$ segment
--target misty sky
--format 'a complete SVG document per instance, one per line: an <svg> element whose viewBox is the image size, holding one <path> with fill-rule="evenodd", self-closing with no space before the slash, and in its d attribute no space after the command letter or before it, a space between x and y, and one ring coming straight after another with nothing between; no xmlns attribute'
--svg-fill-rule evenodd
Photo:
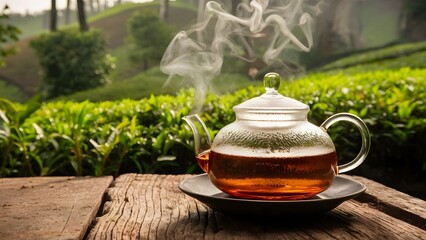
<svg viewBox="0 0 426 240"><path fill-rule="evenodd" d="M0 0L0 7L2 10L5 4L6 4L10 7L9 11L13 13L19 13L24 14L28 11L30 13L35 13L40 12L47 9L50 9L51 5L50 6L51 2L50 0ZM64 9L66 6L66 0L56 0L56 3L57 9ZM133 2L145 2L150 0L130 0ZM74 3L72 4L75 5L75 0L70 0Z"/></svg>

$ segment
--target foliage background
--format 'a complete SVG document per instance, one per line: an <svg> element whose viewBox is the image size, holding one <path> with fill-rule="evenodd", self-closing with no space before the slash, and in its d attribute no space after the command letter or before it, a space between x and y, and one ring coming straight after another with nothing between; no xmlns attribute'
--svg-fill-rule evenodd
<svg viewBox="0 0 426 240"><path fill-rule="evenodd" d="M194 160L192 134L180 118L190 113L194 94L193 90L176 90L189 85L174 82L166 88L161 87L166 78L156 67L142 73L143 67L127 58L128 50L123 40L127 33L123 23L134 12L142 9L142 5L124 4L95 16L91 26L103 30L108 48L117 59L117 68L111 75L114 82L110 85L78 92L41 103L35 99L24 104L14 103L4 99L0 100L0 176L75 175L117 175L127 172L156 173L201 173ZM312 70L307 75L284 80L280 92L284 95L295 98L308 104L312 108L308 119L318 125L333 113L348 111L361 116L370 128L373 140L371 152L365 163L350 174L360 174L410 193L424 192L426 162L424 149L425 129L425 86L426 46L425 42L402 44L394 42L391 47L382 47L374 52L363 49L361 54L350 52L334 56L335 58L350 54L351 56ZM255 96L262 94L264 90L257 81L245 77L247 65L227 60L220 79L215 79L213 87L220 90L209 94L201 114L214 136L221 127L234 120L233 106ZM332 126L330 131L338 152L340 162L348 161L358 152L359 137L357 130L348 125L341 124ZM14 64L24 68L26 75L19 75L19 89L14 96L19 97L19 90L26 94L31 92L35 84L26 77L37 74L31 55L25 47L29 40L25 39L17 44L22 47L20 54L8 61L9 67L0 71L0 75L14 70ZM176 27L186 24L197 15L195 10L180 2L172 2L171 19L167 23ZM158 12L158 3L143 4L144 10L150 9ZM325 48L317 51L326 51L331 49ZM9 89L10 85L2 84Z"/></svg>
<svg viewBox="0 0 426 240"><path fill-rule="evenodd" d="M102 34L99 30L94 29L84 32L77 31L76 29L68 29L42 35L31 42L31 46L35 49L41 66L42 78L42 83L40 87L40 93L47 99L69 94L80 91L100 86L106 85L109 81L109 75L113 67L113 58L107 52L106 47L106 43Z"/></svg>
<svg viewBox="0 0 426 240"><path fill-rule="evenodd" d="M127 172L156 173L194 173L201 172L196 164L193 152L192 134L181 118L190 112L194 95L194 91L182 91L175 96L160 95L138 100L129 99L96 103L87 102L56 101L42 104L38 111L36 105L30 104L23 106L5 102L0 106L2 119L0 137L2 176L61 175L116 175ZM404 184L414 179L424 179L426 168L425 149L419 146L424 140L426 132L426 108L424 103L426 99L426 69L403 68L396 70L380 70L358 74L334 73L315 73L291 82L284 82L280 92L285 95L307 103L311 109L309 116L310 121L318 125L332 114L339 112L351 112L363 118L372 133L372 147L368 158L356 173L375 179L396 184L395 176L405 176L398 184ZM202 115L213 136L225 125L234 120L233 106L247 99L258 96L264 92L263 87L249 86L233 93L220 96L209 94L204 106ZM359 151L359 138L357 130L338 124L329 130L336 146L340 161L347 161Z"/></svg>
<svg viewBox="0 0 426 240"><path fill-rule="evenodd" d="M12 46L4 46L5 44L18 41L18 37L21 33L20 29L15 26L11 24L7 23L9 16L6 12L8 8L6 4L1 11L0 14L0 63L0 67L3 67L5 64L5 58L10 55L14 54L16 50L16 48Z"/></svg>

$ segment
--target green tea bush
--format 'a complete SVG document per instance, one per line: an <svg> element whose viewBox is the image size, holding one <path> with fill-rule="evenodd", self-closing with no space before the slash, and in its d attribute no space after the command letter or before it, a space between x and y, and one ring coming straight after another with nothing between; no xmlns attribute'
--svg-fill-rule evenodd
<svg viewBox="0 0 426 240"><path fill-rule="evenodd" d="M25 107L15 104L1 104L0 147L1 176L56 175L116 175L126 172L159 173L182 173L201 172L196 164L193 149L192 133L181 118L189 114L193 101L194 91L181 91L175 96L153 96L139 100L123 100L95 103L86 101L81 103L60 101L45 103L36 111L30 115L34 108L24 112ZM372 137L372 146L369 157L360 169L361 173L370 177L391 176L390 174L408 173L413 177L423 174L426 170L426 151L424 147L426 132L426 70L404 68L399 70L386 70L351 75L319 73L310 75L292 82L284 82L279 90L283 95L294 98L309 105L311 109L309 116L310 121L318 125L334 113L343 112L351 112L363 118L370 130ZM263 93L264 88L251 86L223 96L208 95L201 115L214 136L220 128L236 119L231 107ZM348 160L358 152L358 131L342 124L337 124L329 128L341 161ZM27 114L15 114L21 112Z"/></svg>
<svg viewBox="0 0 426 240"><path fill-rule="evenodd" d="M155 67L122 81L114 82L109 85L79 92L58 98L57 100L65 100L82 101L87 100L95 102L104 101L116 101L124 98L135 99L140 99L150 97L150 95L176 95L177 91L176 89L189 88L190 84L191 83L183 81L183 79L174 79L166 84L168 76L160 71L159 67ZM209 87L216 93L219 94L229 93L255 83L243 75L224 73L213 79Z"/></svg>
<svg viewBox="0 0 426 240"><path fill-rule="evenodd" d="M172 28L161 20L157 12L151 11L141 11L136 13L128 20L127 29L129 33L126 42L129 48L129 53L130 59L134 62L143 62L145 71L148 67L149 61L160 61L170 41L173 37L173 32Z"/></svg>
<svg viewBox="0 0 426 240"><path fill-rule="evenodd" d="M390 177L400 174L414 178L419 176L426 171L426 150L420 146L425 145L426 127L426 70L404 68L399 70L385 70L348 75L343 73L330 75L326 74L313 74L285 86L282 91L288 95L309 104L311 108L310 116L313 121L319 124L332 114L340 112L351 112L361 117L367 124L370 130L372 138L372 145L368 159L358 170L361 174L374 178L391 181ZM334 139L340 160L352 158L358 151L360 138L357 130L353 131L341 125L337 125L330 128L331 134Z"/></svg>
<svg viewBox="0 0 426 240"><path fill-rule="evenodd" d="M5 81L2 81L0 78L0 98L3 98L8 99L12 101L20 102L24 102L26 101L28 97L26 97L22 91L17 87L9 84Z"/></svg>
<svg viewBox="0 0 426 240"><path fill-rule="evenodd" d="M6 63L5 58L9 56L14 54L16 51L16 47L10 47L11 43L19 41L18 40L18 36L21 34L21 30L8 22L10 17L7 10L9 9L8 5L4 5L2 10L1 8L0 13L0 67L4 67Z"/></svg>
<svg viewBox="0 0 426 240"><path fill-rule="evenodd" d="M396 70L402 68L408 67L413 68L426 68L426 50L422 50L414 53L396 58L391 58L369 63L360 63L343 69L335 69L327 71L330 74L335 74L340 72L344 72L346 74L357 74L363 72L368 72L386 69L392 69Z"/></svg>
<svg viewBox="0 0 426 240"><path fill-rule="evenodd" d="M399 61L398 58L403 57L419 52L424 52L426 49L426 42L423 42L400 44L393 46L384 48L379 50L375 50L362 53L354 54L348 57L343 58L326 65L319 70L324 71L347 68L358 65L366 65L379 62L385 61L391 59L398 59L399 64L404 64L404 61ZM406 65L402 67L407 67L412 65Z"/></svg>
<svg viewBox="0 0 426 240"><path fill-rule="evenodd" d="M81 32L76 29L72 28L42 35L38 38L32 41L31 45L35 50L37 54L41 68L42 76L41 92L48 99L107 84L109 81L108 76L113 67L113 59L106 51L106 42L100 30L92 29L86 32Z"/></svg>
<svg viewBox="0 0 426 240"><path fill-rule="evenodd" d="M179 173L195 167L194 158L189 141L192 137L188 129L182 128L180 119L189 112L190 94L182 94L176 97L162 96L147 98L140 101L130 100L97 103L85 102L80 103L72 102L57 102L45 103L29 118L17 125L12 122L13 114L20 106L2 104L0 114L3 120L0 126L0 142L2 170L2 176L51 175L93 175L97 176L111 174L115 175L127 171L147 173L160 172ZM20 131L15 133L11 131L12 127ZM22 134L23 143L17 141ZM30 173L20 169L32 169Z"/></svg>

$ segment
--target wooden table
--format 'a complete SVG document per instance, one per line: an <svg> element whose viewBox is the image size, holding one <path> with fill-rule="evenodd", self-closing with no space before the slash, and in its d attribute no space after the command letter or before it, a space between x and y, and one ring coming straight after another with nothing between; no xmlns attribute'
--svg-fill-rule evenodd
<svg viewBox="0 0 426 240"><path fill-rule="evenodd" d="M91 178L85 177L36 177L34 178L0 178L0 239L10 240L21 239L82 239L87 231L90 224L96 216L97 212L101 205L103 197L105 191L113 181L112 177Z"/></svg>
<svg viewBox="0 0 426 240"><path fill-rule="evenodd" d="M107 188L112 178L54 178L0 179L0 239L179 239L426 239L426 202L397 191L362 177L352 177L368 186L368 190L356 198L345 202L333 210L324 214L307 217L281 217L269 218L265 217L233 216L214 211L198 201L182 193L178 188L179 183L192 175L154 175L126 174L120 176ZM57 217L46 213L56 208ZM53 193L68 192L68 196L61 194L49 194L49 188ZM104 202L98 202L104 194ZM94 213L98 207L99 209L96 218ZM12 195L14 202L7 197ZM26 199L31 196L31 201Z"/></svg>

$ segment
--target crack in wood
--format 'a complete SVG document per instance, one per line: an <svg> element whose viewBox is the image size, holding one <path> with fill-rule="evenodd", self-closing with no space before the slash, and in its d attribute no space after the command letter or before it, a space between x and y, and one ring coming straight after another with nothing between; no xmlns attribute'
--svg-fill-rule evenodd
<svg viewBox="0 0 426 240"><path fill-rule="evenodd" d="M74 197L73 200L74 198L74 202L70 210L66 221L60 234L59 239L62 239L62 236L65 230L72 215L73 209L74 211L75 204L76 202Z"/></svg>
<svg viewBox="0 0 426 240"><path fill-rule="evenodd" d="M361 203L365 203L369 205L369 206L378 210L394 218L396 218L415 226L424 230L426 230L426 219L423 218L413 213L397 207L391 204L381 201L375 196L371 195L367 193L365 193L358 196L355 200Z"/></svg>

